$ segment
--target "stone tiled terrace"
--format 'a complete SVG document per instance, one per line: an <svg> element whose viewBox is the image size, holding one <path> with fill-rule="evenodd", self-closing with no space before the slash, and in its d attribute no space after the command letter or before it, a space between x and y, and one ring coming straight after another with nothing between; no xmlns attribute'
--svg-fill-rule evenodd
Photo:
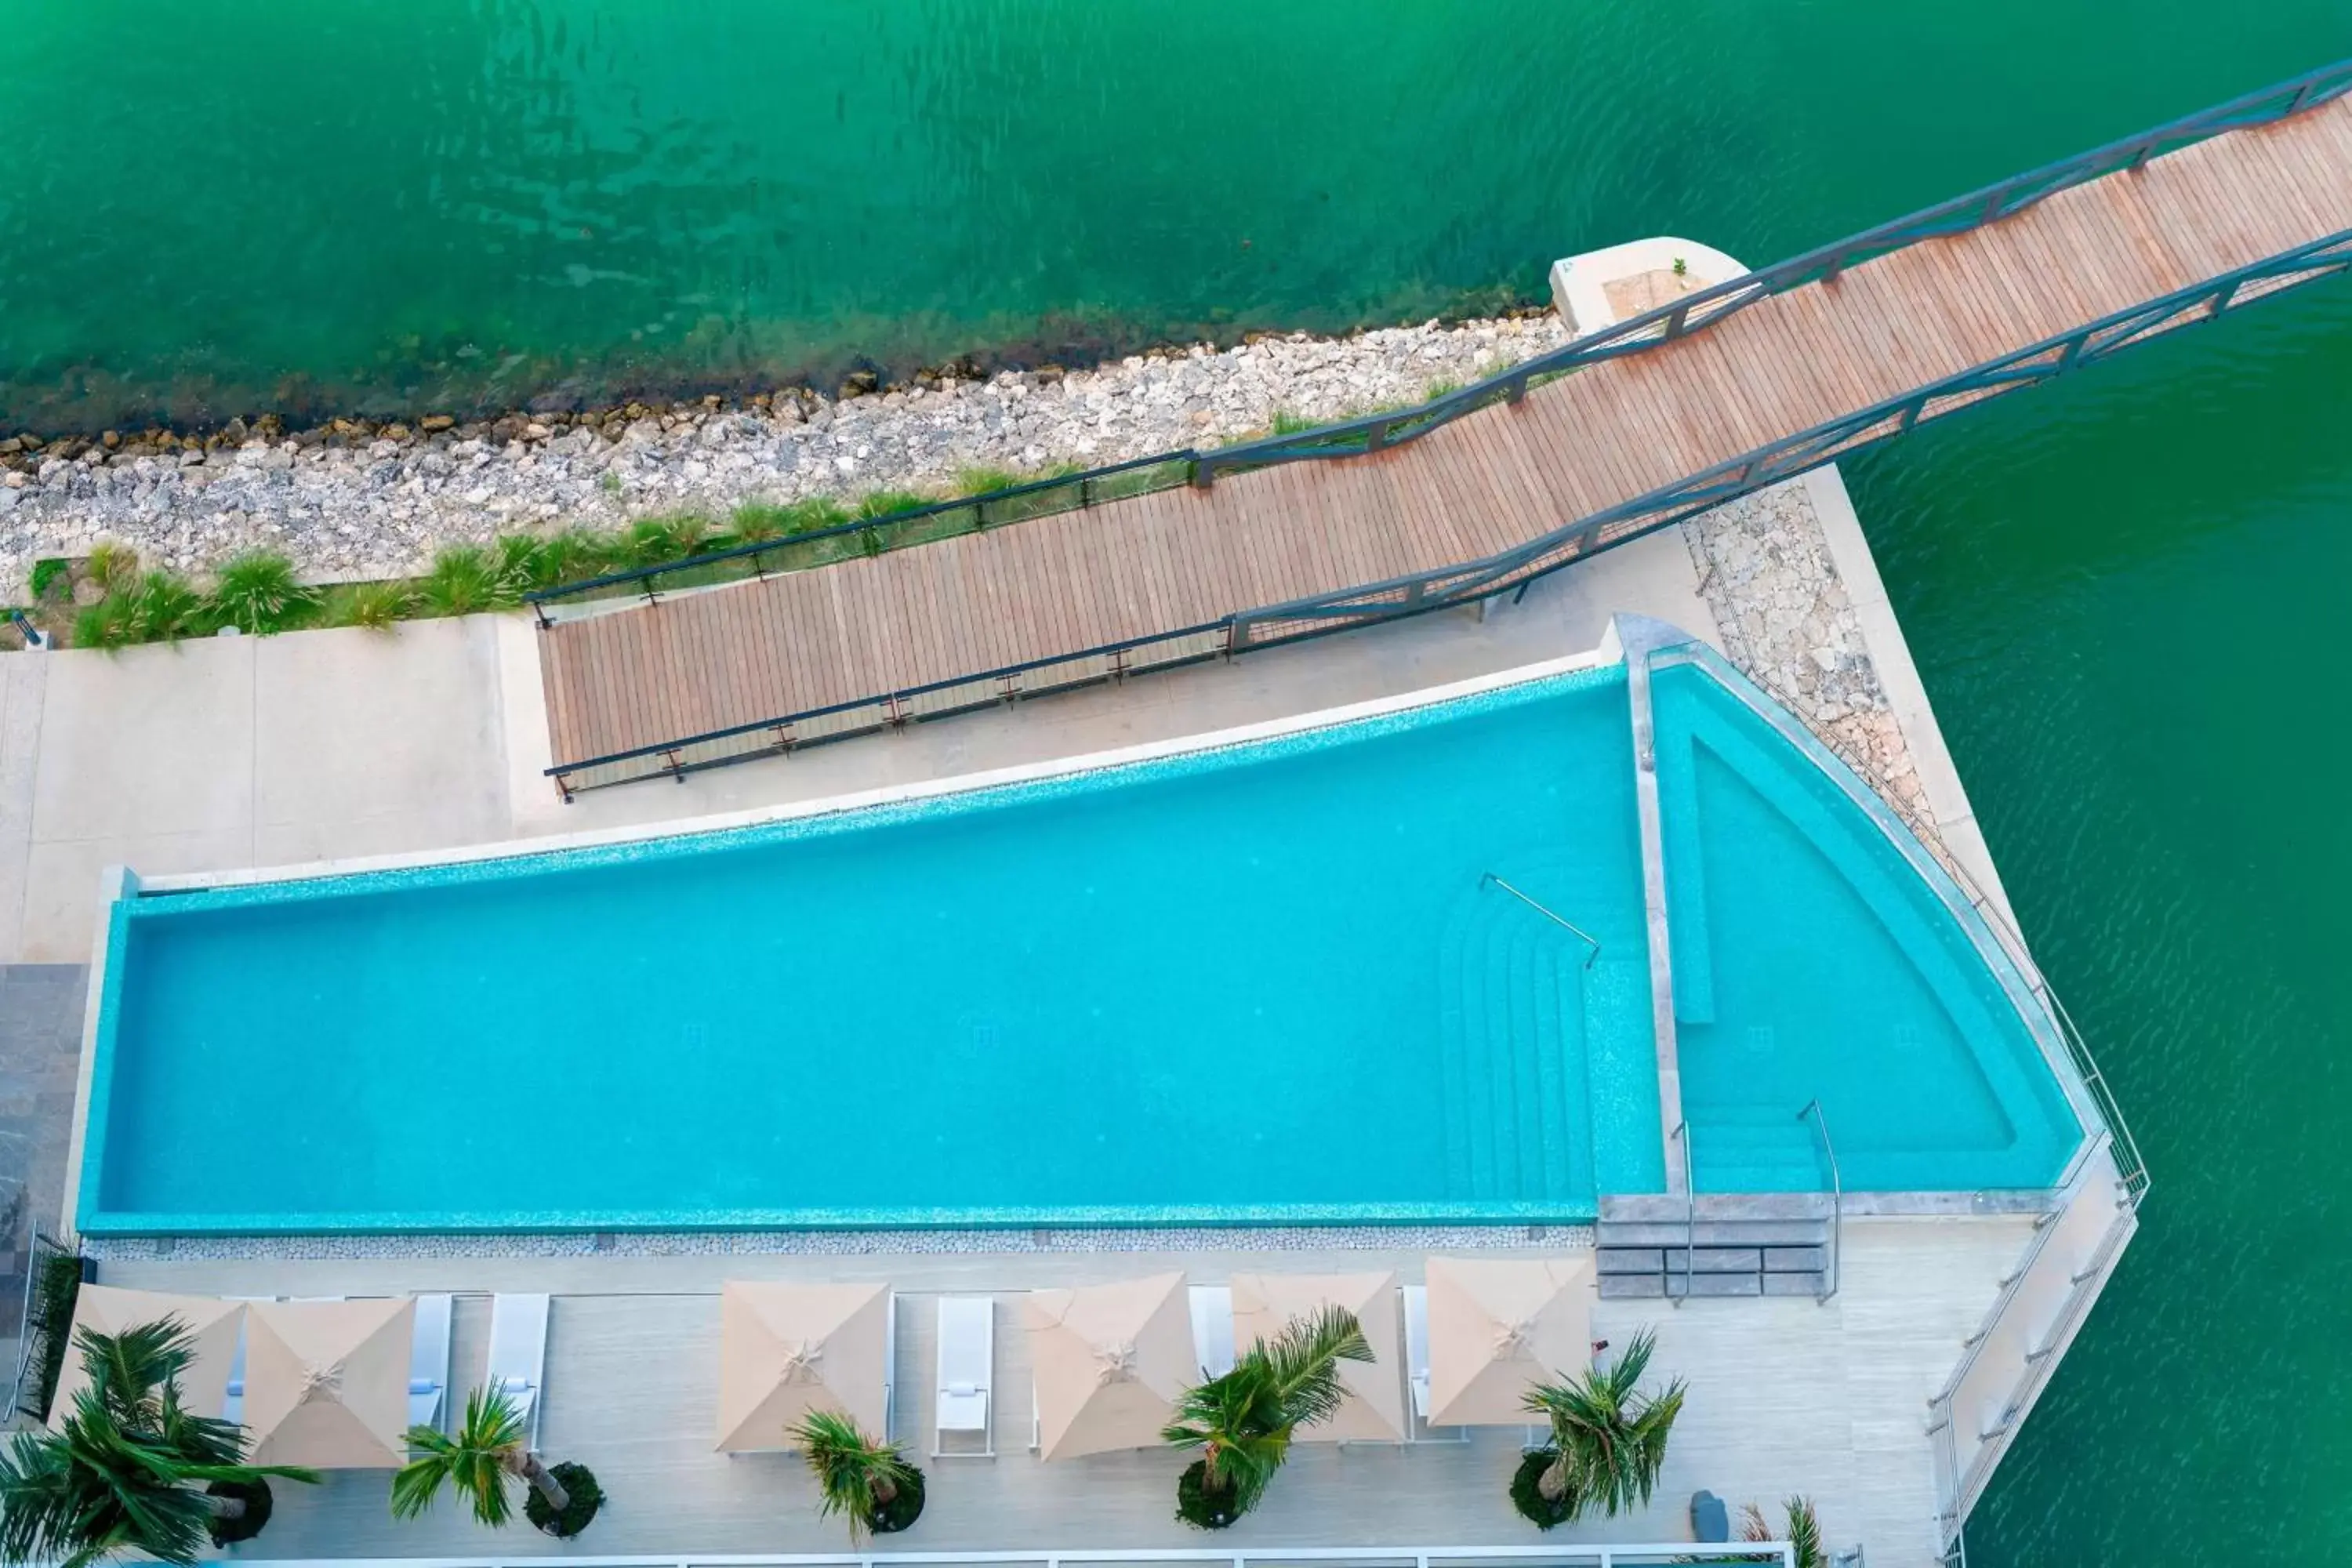
<svg viewBox="0 0 2352 1568"><path fill-rule="evenodd" d="M844 1544L839 1521L817 1519L807 1478L791 1456L714 1454L719 1284L729 1279L883 1281L899 1292L896 1436L919 1457L929 1448L938 1294L997 1292L997 1458L932 1461L926 1517L891 1547L911 1551L1201 1546L1203 1539L1172 1519L1173 1481L1184 1460L1172 1451L1138 1451L1045 1464L1027 1451L1030 1373L1016 1292L1184 1268L1195 1283L1220 1283L1237 1268L1319 1272L1391 1268L1417 1280L1426 1254L1377 1247L1283 1254L1228 1251L538 1258L174 1259L107 1262L100 1277L111 1283L199 1293L309 1295L527 1289L553 1291L542 1446L549 1457L588 1463L611 1494L607 1510L574 1553L824 1552ZM1644 1324L1659 1331L1658 1373L1687 1377L1691 1390L1656 1500L1638 1515L1565 1526L1557 1538L1622 1542L1686 1540L1689 1494L1706 1487L1736 1504L1811 1494L1834 1546L1865 1542L1873 1564L1931 1562L1935 1506L1923 1412L2032 1231L2031 1218L1864 1220L1847 1225L1843 1288L1835 1299L1594 1303L1593 1335L1621 1344ZM1467 1444L1301 1445L1264 1507L1214 1544L1531 1545L1538 1537L1511 1511L1504 1491L1522 1435L1513 1428L1475 1430ZM389 1518L383 1473L350 1472L313 1490L286 1487L268 1534L242 1555L363 1557L479 1554L494 1542L454 1510L412 1524ZM457 1302L455 1385L481 1375L489 1302L477 1294ZM500 1555L555 1549L523 1531L495 1542Z"/></svg>

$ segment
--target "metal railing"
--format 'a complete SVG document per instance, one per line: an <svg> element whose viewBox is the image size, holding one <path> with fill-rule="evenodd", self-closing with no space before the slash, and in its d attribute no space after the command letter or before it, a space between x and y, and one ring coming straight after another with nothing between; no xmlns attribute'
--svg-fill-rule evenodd
<svg viewBox="0 0 2352 1568"><path fill-rule="evenodd" d="M616 600L656 602L662 595L803 570L1127 499L1190 483L1194 454L1188 449L1136 459L745 542L667 562L628 568L524 595L543 626L551 622L551 609L584 601Z"/></svg>
<svg viewBox="0 0 2352 1568"><path fill-rule="evenodd" d="M10 1404L11 1410L40 1422L47 1419L65 1356L70 1352L69 1334L79 1284L87 1275L87 1260L76 1250L36 1230L27 1254L21 1318L20 1351Z"/></svg>
<svg viewBox="0 0 2352 1568"><path fill-rule="evenodd" d="M1563 1543L1538 1546L1417 1546L1206 1548L1182 1547L1086 1550L887 1552L872 1551L784 1554L563 1555L568 1568L1077 1568L1213 1564L1227 1568L1289 1568L1299 1563L1332 1568L1475 1568L1486 1564L1507 1564L1514 1568L1643 1568L1676 1563L1744 1563L1796 1568L1791 1544L1784 1541L1732 1542ZM337 1560L337 1568L534 1568L549 1560L542 1554ZM255 1568L316 1568L312 1562L244 1559Z"/></svg>
<svg viewBox="0 0 2352 1568"><path fill-rule="evenodd" d="M2038 1346L2026 1356L2022 1379L2011 1392L1999 1426L1981 1434L1967 1466L1959 1461L1954 1403L2072 1206L2085 1198L2084 1162L2080 1164L2061 1205L2040 1218L2022 1258L2001 1281L2000 1294L1965 1345L1959 1361L1929 1403L1928 1435L1936 1445L1939 1497L1938 1524L1946 1538L1946 1550L1966 1555L1960 1538L1969 1509L2005 1447L2005 1439L2026 1405L2032 1403L2054 1369L2053 1349L2076 1326L2137 1225L2136 1204L2126 1191L2116 1218L2103 1229L2087 1268L2069 1273L2066 1297ZM2101 1133L2093 1149L2114 1147L2112 1134Z"/></svg>
<svg viewBox="0 0 2352 1568"><path fill-rule="evenodd" d="M1496 886L1549 920L1566 930L1587 944L1589 949L1582 966L1589 970L1600 956L1601 949L1599 941L1582 929L1570 921L1499 876L1490 871L1483 875L1481 886Z"/></svg>
<svg viewBox="0 0 2352 1568"><path fill-rule="evenodd" d="M1673 1305L1678 1308L1689 1297L1695 1271L1696 1236L1696 1185L1687 1119L1677 1122L1674 1135L1679 1144L1685 1201L1685 1239L1682 1293L1680 1297L1672 1297L1672 1270L1664 1267L1665 1254L1662 1249L1662 1271Z"/></svg>
<svg viewBox="0 0 2352 1568"><path fill-rule="evenodd" d="M1825 1278L1825 1288L1816 1300L1824 1303L1837 1294L1842 1256L1842 1224L1843 1194L1842 1179L1824 1111L1817 1096L1797 1114L1801 1122L1811 1117L1818 1129L1832 1179L1832 1202L1828 1268Z"/></svg>
<svg viewBox="0 0 2352 1568"><path fill-rule="evenodd" d="M2003 391L2036 384L2179 326L2214 319L2242 302L2352 269L2350 229L2109 315L1767 445L1487 557L1226 616L1203 625L1077 650L591 758L561 760L546 771L562 792L694 770L1056 691L1524 591L1548 574ZM1660 346L1771 295L1837 275L1879 254L2011 216L2049 195L2221 132L2274 121L2352 90L2351 59L1966 195L1676 300L1413 408L1207 451L1187 449L534 593L527 596L546 626L551 605L577 598L638 597L814 565L972 530L1016 521L1184 483L1210 484L1220 471L1360 455L1405 442L1478 408L1519 399L1529 386L1588 364Z"/></svg>
<svg viewBox="0 0 2352 1568"><path fill-rule="evenodd" d="M2137 170L2157 156L2227 132L2281 120L2352 90L2352 58L2331 64L2162 125L2020 174L1705 289L1599 331L1419 407L1200 453L1197 483L1210 483L1217 471L1318 457L1360 455L1408 441L1462 415L1497 402L1517 402L1530 385L1590 363L1672 342L1774 294L1815 282L1832 282L1845 270L1921 240L1959 234L2007 218L2057 193L2126 169Z"/></svg>

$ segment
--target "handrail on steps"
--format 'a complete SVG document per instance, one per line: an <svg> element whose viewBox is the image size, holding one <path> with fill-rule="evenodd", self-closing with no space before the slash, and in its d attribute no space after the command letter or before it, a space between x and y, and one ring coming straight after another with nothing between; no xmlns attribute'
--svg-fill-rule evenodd
<svg viewBox="0 0 2352 1568"><path fill-rule="evenodd" d="M1490 871L1483 874L1481 887L1493 884L1583 941L1590 947L1582 967L1589 970L1601 954L1601 942L1580 927L1570 921L1497 875Z"/></svg>
<svg viewBox="0 0 2352 1568"><path fill-rule="evenodd" d="M1798 1114L1798 1121L1812 1119L1818 1128L1822 1146L1828 1160L1832 1184L1829 1267L1826 1272L1826 1288L1816 1299L1823 1304L1837 1293L1839 1286L1839 1268L1842 1253L1842 1178L1823 1110L1816 1096Z"/></svg>

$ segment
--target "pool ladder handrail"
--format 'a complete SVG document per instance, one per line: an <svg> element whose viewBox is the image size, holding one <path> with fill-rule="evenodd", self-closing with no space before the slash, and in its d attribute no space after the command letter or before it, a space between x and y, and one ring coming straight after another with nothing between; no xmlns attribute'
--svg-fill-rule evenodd
<svg viewBox="0 0 2352 1568"><path fill-rule="evenodd" d="M1818 1129L1822 1147L1827 1157L1832 1184L1828 1268L1825 1274L1825 1288L1817 1297L1817 1303L1824 1303L1837 1293L1839 1286L1839 1268L1842 1253L1842 1219L1843 1199L1842 1179L1824 1111L1816 1096L1797 1115L1800 1121L1811 1118Z"/></svg>
<svg viewBox="0 0 2352 1568"><path fill-rule="evenodd" d="M1685 1197L1685 1233L1684 1289L1679 1298L1671 1289L1671 1269L1664 1267L1665 1256L1662 1250L1662 1281L1671 1305L1678 1309L1689 1297L1695 1267L1696 1234L1696 1193L1687 1119L1677 1122L1673 1135L1680 1147Z"/></svg>
<svg viewBox="0 0 2352 1568"><path fill-rule="evenodd" d="M1491 884L1499 888L1555 923L1562 927L1588 944L1589 951L1582 967L1590 970L1601 953L1601 945L1598 940L1580 927L1570 921L1496 874L1489 871L1483 874L1481 887Z"/></svg>

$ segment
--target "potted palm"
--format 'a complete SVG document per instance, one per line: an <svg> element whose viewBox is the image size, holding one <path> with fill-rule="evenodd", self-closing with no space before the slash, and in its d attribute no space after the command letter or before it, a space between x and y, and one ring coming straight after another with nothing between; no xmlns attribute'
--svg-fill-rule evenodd
<svg viewBox="0 0 2352 1568"><path fill-rule="evenodd" d="M1296 1428L1333 1415L1345 1396L1337 1364L1342 1360L1370 1362L1373 1355L1353 1314L1339 1307L1294 1319L1273 1342L1258 1341L1223 1374L1186 1392L1177 1403L1176 1418L1161 1434L1171 1446L1202 1452L1179 1479L1178 1518L1201 1529L1229 1526L1255 1505L1286 1458Z"/></svg>
<svg viewBox="0 0 2352 1568"><path fill-rule="evenodd" d="M1778 1538L1789 1542L1793 1568L1824 1568L1827 1561L1822 1549L1821 1530L1815 1508L1808 1498L1797 1494L1784 1500L1785 1530ZM1750 1502L1743 1510L1741 1535L1748 1542L1767 1542L1776 1539L1771 1524L1760 1508Z"/></svg>
<svg viewBox="0 0 2352 1568"><path fill-rule="evenodd" d="M812 1410L787 1432L799 1447L819 1487L821 1516L845 1515L854 1543L862 1542L868 1533L893 1533L909 1527L922 1512L926 1490L922 1472L905 1458L897 1446L867 1437L849 1417L832 1411Z"/></svg>
<svg viewBox="0 0 2352 1568"><path fill-rule="evenodd" d="M600 1485L586 1467L567 1462L549 1467L530 1448L524 1418L513 1399L504 1390L486 1385L473 1389L455 1435L427 1425L412 1426L405 1436L413 1458L394 1476L390 1504L396 1518L414 1519L427 1511L446 1484L465 1498L477 1522L498 1528L510 1521L513 1502L509 1481L525 1482L524 1510L528 1521L547 1533L566 1539L579 1534L595 1516L604 1499Z"/></svg>
<svg viewBox="0 0 2352 1568"><path fill-rule="evenodd" d="M1517 1510L1546 1530L1597 1506L1612 1516L1648 1502L1663 1466L1668 1437L1684 1402L1686 1385L1678 1378L1657 1394L1645 1394L1638 1387L1654 1352L1654 1333L1646 1330L1636 1335L1617 1361L1562 1384L1537 1384L1525 1394L1525 1408L1549 1423L1549 1445L1525 1456L1512 1481L1511 1495Z"/></svg>
<svg viewBox="0 0 2352 1568"><path fill-rule="evenodd" d="M215 1547L256 1535L270 1513L269 1477L314 1484L317 1473L295 1467L247 1465L244 1433L236 1423L191 1414L182 1405L178 1379L193 1360L192 1338L176 1318L108 1335L84 1328L76 1338L89 1382L54 1429L17 1432L0 1458L0 1563L89 1564L121 1553L140 1552L172 1564L193 1564L207 1542Z"/></svg>

